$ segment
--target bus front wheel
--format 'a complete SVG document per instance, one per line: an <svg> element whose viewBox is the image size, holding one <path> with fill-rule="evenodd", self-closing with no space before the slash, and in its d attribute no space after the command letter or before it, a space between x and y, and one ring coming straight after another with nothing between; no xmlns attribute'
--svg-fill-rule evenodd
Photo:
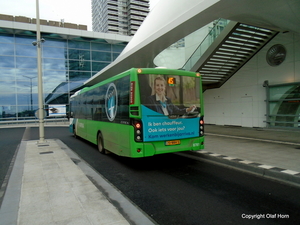
<svg viewBox="0 0 300 225"><path fill-rule="evenodd" d="M97 143L99 152L103 154L107 153L106 152L104 148L103 142L103 138L101 134L102 133L99 133L97 139Z"/></svg>

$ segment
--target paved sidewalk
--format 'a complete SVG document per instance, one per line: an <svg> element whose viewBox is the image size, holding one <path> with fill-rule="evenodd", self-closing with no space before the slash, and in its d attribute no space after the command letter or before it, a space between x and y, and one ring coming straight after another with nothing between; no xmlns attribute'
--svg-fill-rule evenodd
<svg viewBox="0 0 300 225"><path fill-rule="evenodd" d="M88 178L84 172L74 162L80 163L80 159L75 159L77 155L68 155L67 148L63 143L58 140L47 140L42 144L38 144L37 141L22 141L12 172L2 204L0 214L0 225L11 225L15 224L22 225L46 225L54 224L59 225L72 224L85 225L89 224L100 225L126 225L131 223L127 222L133 220L138 223L149 224L154 224L137 209L124 199L120 199L132 212L124 217L119 211ZM94 180L99 179L98 175L92 174ZM111 186L107 188L111 191L115 188ZM121 195L115 190L117 192L110 195ZM84 170L89 170L85 164ZM103 181L104 183L103 187L108 184Z"/></svg>
<svg viewBox="0 0 300 225"><path fill-rule="evenodd" d="M298 185L300 185L300 129L291 130L285 129L251 128L236 127L228 126L206 125L205 130L206 135L205 148L203 151L199 151L198 154L202 157L232 166L250 171L265 176L278 179Z"/></svg>

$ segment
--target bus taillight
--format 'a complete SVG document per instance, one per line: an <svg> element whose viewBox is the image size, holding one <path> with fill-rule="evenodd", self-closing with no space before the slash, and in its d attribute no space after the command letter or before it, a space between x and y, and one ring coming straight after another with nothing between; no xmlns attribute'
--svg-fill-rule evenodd
<svg viewBox="0 0 300 225"><path fill-rule="evenodd" d="M202 117L200 117L199 126L199 136L204 136L204 118Z"/></svg>
<svg viewBox="0 0 300 225"><path fill-rule="evenodd" d="M140 123L136 123L136 125L135 123L136 129L140 129L141 128L141 124Z"/></svg>
<svg viewBox="0 0 300 225"><path fill-rule="evenodd" d="M134 120L133 119L132 124L134 127L134 131L135 141L138 142L142 142L143 140L142 124L143 123L139 120Z"/></svg>

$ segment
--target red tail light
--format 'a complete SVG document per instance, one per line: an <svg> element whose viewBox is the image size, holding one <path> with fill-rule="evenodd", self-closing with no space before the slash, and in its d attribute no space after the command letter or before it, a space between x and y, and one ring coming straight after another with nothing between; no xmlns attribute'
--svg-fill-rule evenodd
<svg viewBox="0 0 300 225"><path fill-rule="evenodd" d="M203 115L201 118L200 116L199 127L199 136L204 136L204 120Z"/></svg>
<svg viewBox="0 0 300 225"><path fill-rule="evenodd" d="M134 137L136 142L142 142L143 140L143 126L141 121L139 120L132 120L132 124L134 127Z"/></svg>
<svg viewBox="0 0 300 225"><path fill-rule="evenodd" d="M141 124L140 123L136 123L135 125L136 129L141 129Z"/></svg>

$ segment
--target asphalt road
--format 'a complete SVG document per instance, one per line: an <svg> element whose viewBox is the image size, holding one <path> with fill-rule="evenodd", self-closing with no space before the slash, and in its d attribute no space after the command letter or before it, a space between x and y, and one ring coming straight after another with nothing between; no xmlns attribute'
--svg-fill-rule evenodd
<svg viewBox="0 0 300 225"><path fill-rule="evenodd" d="M160 225L222 224L298 224L300 220L300 189L271 180L205 161L191 159L177 154L168 154L140 159L132 159L120 157L113 155L101 155L95 146L81 139L74 139L65 127L45 127L46 140L56 138L61 140L137 205ZM0 158L9 151L11 155L15 150L23 135L24 128L15 128L11 129L0 129L0 144L6 142L8 146L4 152L1 147ZM26 134L27 139L38 139L38 128L31 128ZM12 142L16 142L9 147ZM8 161L11 156L7 156Z"/></svg>
<svg viewBox="0 0 300 225"><path fill-rule="evenodd" d="M16 150L22 139L23 134L25 130L25 128L8 128L4 129L0 129L0 188L1 186L7 173L10 164L16 151Z"/></svg>

